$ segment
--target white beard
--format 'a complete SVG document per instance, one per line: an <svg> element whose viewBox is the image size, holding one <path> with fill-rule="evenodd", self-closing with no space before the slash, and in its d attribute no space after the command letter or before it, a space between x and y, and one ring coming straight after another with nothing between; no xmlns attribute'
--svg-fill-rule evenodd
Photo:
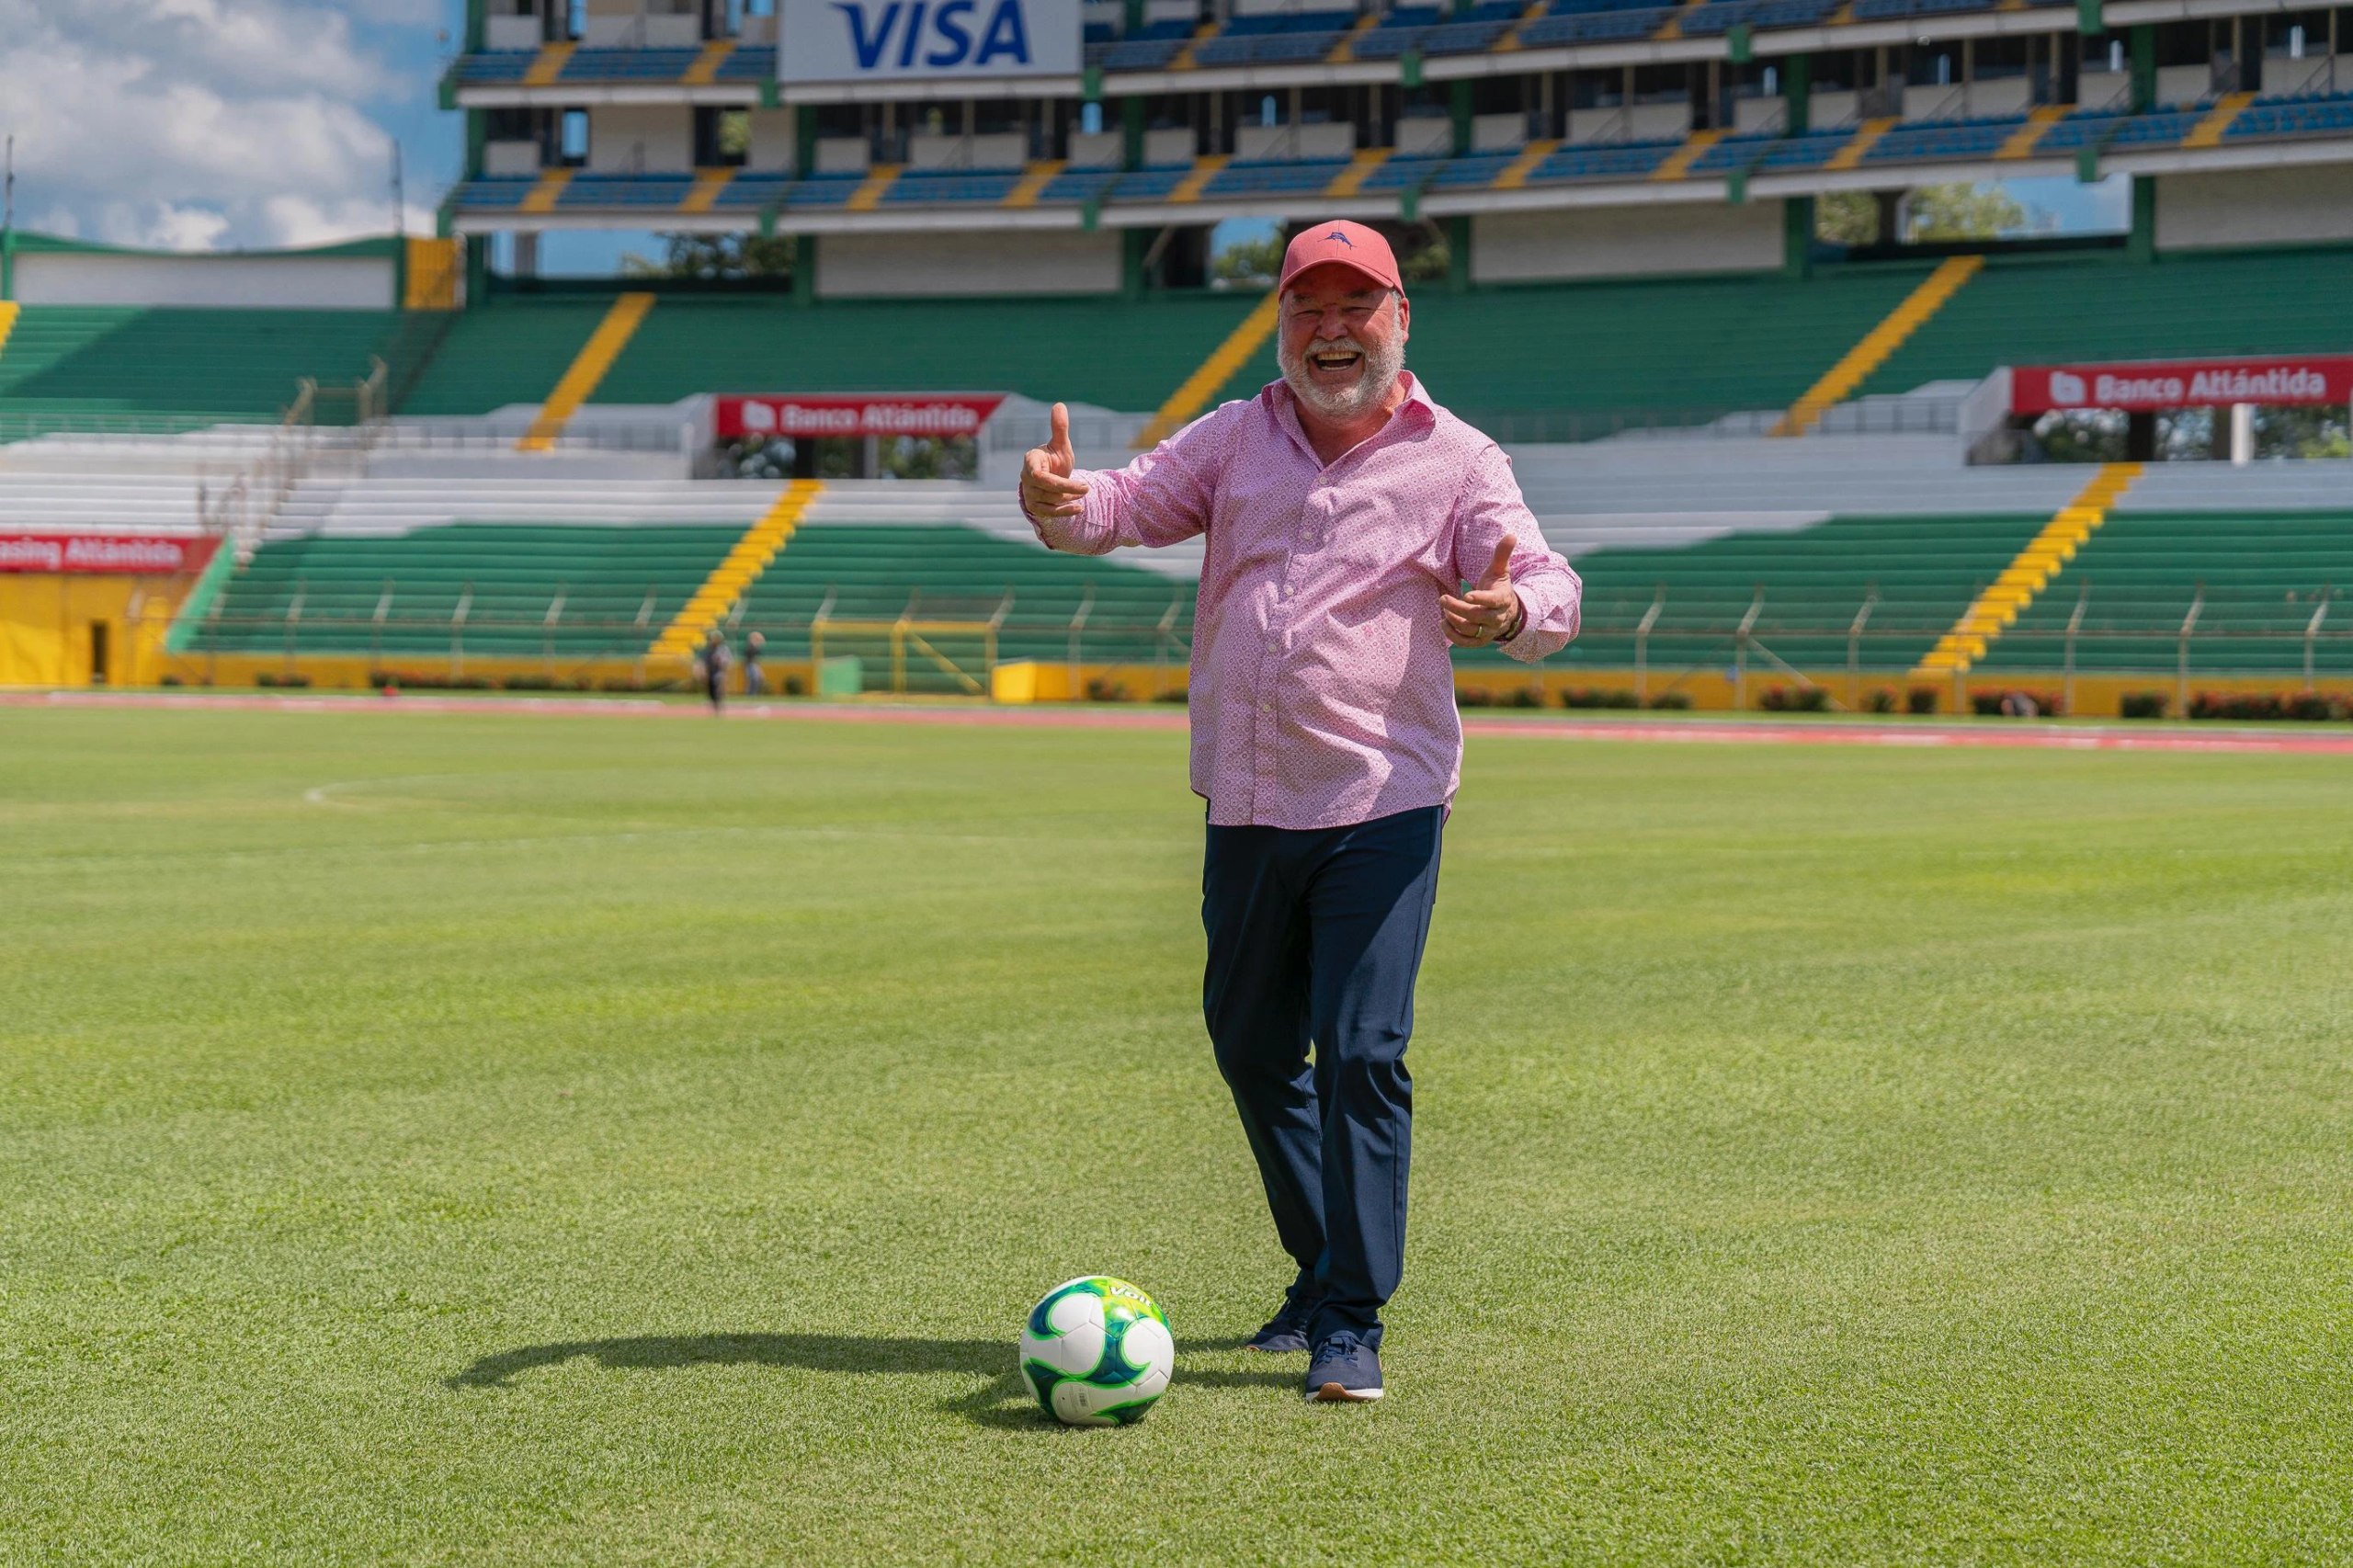
<svg viewBox="0 0 2353 1568"><path fill-rule="evenodd" d="M1317 384L1310 376L1303 356L1295 356L1279 341L1278 365L1287 384L1304 404L1325 418L1342 422L1353 421L1380 407L1396 383L1404 363L1404 342L1402 336L1392 338L1386 347L1376 351L1350 338L1345 345L1361 351L1364 357L1356 385L1345 390L1329 389Z"/></svg>

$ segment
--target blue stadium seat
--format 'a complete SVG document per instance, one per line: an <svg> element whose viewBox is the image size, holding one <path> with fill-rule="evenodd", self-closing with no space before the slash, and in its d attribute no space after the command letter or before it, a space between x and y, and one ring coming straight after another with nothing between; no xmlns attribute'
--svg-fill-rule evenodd
<svg viewBox="0 0 2353 1568"><path fill-rule="evenodd" d="M700 49L582 49L576 50L565 62L557 79L565 84L594 82L676 82L700 56Z"/></svg>
<svg viewBox="0 0 2353 1568"><path fill-rule="evenodd" d="M1585 10L1563 13L1556 7L1553 12L1523 26L1518 36L1520 45L1532 48L1586 42L1635 40L1650 36L1675 12L1672 8Z"/></svg>
<svg viewBox="0 0 2353 1568"><path fill-rule="evenodd" d="M1566 145L1550 153L1528 176L1529 184L1554 183L1592 179L1618 179L1647 177L1682 143L1680 138L1615 143Z"/></svg>
<svg viewBox="0 0 2353 1568"><path fill-rule="evenodd" d="M695 178L690 173L595 174L585 172L575 176L563 188L556 202L557 210L600 208L637 208L675 210L692 187Z"/></svg>
<svg viewBox="0 0 2353 1568"><path fill-rule="evenodd" d="M483 210L509 210L517 207L539 182L535 176L486 176L465 181L458 190L458 205L462 209Z"/></svg>
<svg viewBox="0 0 2353 1568"><path fill-rule="evenodd" d="M1048 204L1080 203L1105 199L1111 187L1121 176L1118 168L1090 168L1063 171L1050 180L1040 195L1040 202Z"/></svg>
<svg viewBox="0 0 2353 1568"><path fill-rule="evenodd" d="M508 84L520 82L537 57L536 51L503 51L462 56L456 62L456 78L460 85Z"/></svg>
<svg viewBox="0 0 2353 1568"><path fill-rule="evenodd" d="M790 174L779 171L740 171L720 193L713 204L715 210L758 210L783 199L793 181Z"/></svg>
<svg viewBox="0 0 2353 1568"><path fill-rule="evenodd" d="M868 177L862 173L813 175L795 180L785 191L785 205L793 208L816 208L844 206Z"/></svg>
<svg viewBox="0 0 2353 1568"><path fill-rule="evenodd" d="M1233 198L1320 192L1349 164L1345 158L1293 161L1233 161L1218 171L1203 188L1203 197Z"/></svg>
<svg viewBox="0 0 2353 1568"><path fill-rule="evenodd" d="M883 194L883 204L1000 203L1010 194L1022 176L1020 170L954 171L946 169L904 172Z"/></svg>
<svg viewBox="0 0 2353 1568"><path fill-rule="evenodd" d="M1905 162L1962 157L1982 158L1993 154L2025 121L2023 115L1936 122L1915 122L1893 129L1863 154L1863 163Z"/></svg>
<svg viewBox="0 0 2353 1568"><path fill-rule="evenodd" d="M777 51L773 45L740 45L722 62L714 75L715 81L772 81L777 75Z"/></svg>
<svg viewBox="0 0 2353 1568"><path fill-rule="evenodd" d="M1393 156L1376 167L1358 187L1364 192L1394 192L1424 187L1432 183L1451 159L1444 154L1410 157Z"/></svg>
<svg viewBox="0 0 2353 1568"><path fill-rule="evenodd" d="M1192 170L1192 165L1188 164L1150 167L1120 175L1111 191L1111 199L1118 201L1152 201L1166 199Z"/></svg>
<svg viewBox="0 0 2353 1568"><path fill-rule="evenodd" d="M1486 187L1518 156L1517 152L1470 153L1447 161L1434 175L1429 182L1431 188L1477 188Z"/></svg>
<svg viewBox="0 0 2353 1568"><path fill-rule="evenodd" d="M2353 94L2262 98L2244 110L2224 131L2224 140L2291 136L2341 132L2353 128Z"/></svg>

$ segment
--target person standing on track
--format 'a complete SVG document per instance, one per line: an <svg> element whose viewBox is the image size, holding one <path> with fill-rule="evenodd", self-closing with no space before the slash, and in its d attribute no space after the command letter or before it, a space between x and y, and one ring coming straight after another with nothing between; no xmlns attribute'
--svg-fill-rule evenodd
<svg viewBox="0 0 2353 1568"><path fill-rule="evenodd" d="M1461 751L1449 647L1495 646L1525 662L1556 652L1577 631L1581 582L1545 545L1499 447L1438 406L1403 365L1411 312L1389 244L1365 225L1329 222L1290 240L1279 277L1279 381L1193 423L1120 471L1076 471L1064 405L1053 405L1050 443L1026 454L1019 491L1024 511L1048 548L1089 554L1207 536L1190 664L1191 785L1206 801L1204 1014L1219 1066L1233 1093L1283 1245L1299 1267L1281 1305L1251 1343L1261 1351L1310 1351L1309 1398L1360 1402L1382 1397L1381 1312L1402 1277L1412 1093L1403 1057Z"/></svg>
<svg viewBox="0 0 2353 1568"><path fill-rule="evenodd" d="M710 629L698 663L711 711L715 716L722 710L728 673L733 662L733 654L722 631L715 626Z"/></svg>

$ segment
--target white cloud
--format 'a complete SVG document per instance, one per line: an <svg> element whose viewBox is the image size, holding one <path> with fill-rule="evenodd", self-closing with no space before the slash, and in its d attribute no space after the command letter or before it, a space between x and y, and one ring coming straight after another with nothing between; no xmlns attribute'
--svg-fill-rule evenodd
<svg viewBox="0 0 2353 1568"><path fill-rule="evenodd" d="M155 202L142 204L117 202L108 204L98 211L95 238L108 244L167 250L198 251L218 248L231 223L226 214L200 207Z"/></svg>
<svg viewBox="0 0 2353 1568"><path fill-rule="evenodd" d="M38 0L0 0L0 129L16 132L17 167L27 208L46 208L45 228L73 227L118 243L188 248L325 242L389 227L391 137L362 106L411 102L427 87L418 72L396 67L357 39L347 7L314 0L81 0L72 7ZM384 21L412 21L437 9L437 0L364 0L361 10ZM412 188L423 194L423 170L411 169Z"/></svg>
<svg viewBox="0 0 2353 1568"><path fill-rule="evenodd" d="M267 244L294 247L327 244L358 235L379 235L390 232L393 223L391 199L350 199L323 203L297 196L281 196L264 201L261 213ZM409 202L405 209L405 232L414 234L432 233L436 216L431 209Z"/></svg>

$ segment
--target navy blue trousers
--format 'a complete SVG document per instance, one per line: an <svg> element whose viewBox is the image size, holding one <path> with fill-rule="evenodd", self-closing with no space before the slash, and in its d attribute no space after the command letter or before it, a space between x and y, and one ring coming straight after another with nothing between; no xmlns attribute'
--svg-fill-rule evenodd
<svg viewBox="0 0 2353 1568"><path fill-rule="evenodd" d="M1414 987L1427 933L1438 874L1443 808L1430 807L1322 831L1212 825L1208 828L1202 903L1208 947L1203 1008L1217 1062L1232 1091L1260 1172L1281 1245L1300 1266L1290 1301L1312 1307L1311 1341L1345 1329L1378 1345L1381 1311L1401 1279L1410 1150L1411 1080L1403 1059L1412 1028Z"/></svg>

